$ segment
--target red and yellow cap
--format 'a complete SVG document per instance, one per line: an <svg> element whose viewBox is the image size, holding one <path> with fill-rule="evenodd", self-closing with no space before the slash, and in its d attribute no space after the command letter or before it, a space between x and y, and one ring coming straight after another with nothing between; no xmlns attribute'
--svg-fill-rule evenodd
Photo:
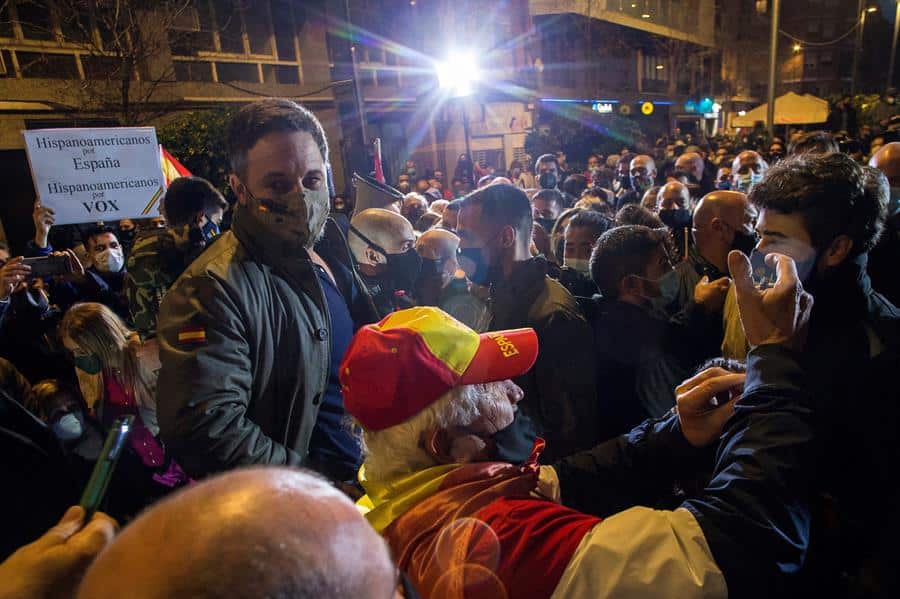
<svg viewBox="0 0 900 599"><path fill-rule="evenodd" d="M479 334L439 309L431 307L419 307L394 312L379 323L362 327L352 339L339 369L345 408L365 429L380 430L402 423L421 411L455 386L505 380L525 373L533 366L538 353L538 340L533 329L527 328Z"/></svg>

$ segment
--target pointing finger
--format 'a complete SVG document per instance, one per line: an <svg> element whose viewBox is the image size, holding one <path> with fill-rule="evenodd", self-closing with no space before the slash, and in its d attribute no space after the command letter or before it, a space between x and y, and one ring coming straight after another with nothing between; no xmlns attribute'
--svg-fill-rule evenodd
<svg viewBox="0 0 900 599"><path fill-rule="evenodd" d="M723 376L731 373L730 372L720 367L712 367L704 370L683 382L675 389L676 395L684 392L695 387L704 381L717 376Z"/></svg>

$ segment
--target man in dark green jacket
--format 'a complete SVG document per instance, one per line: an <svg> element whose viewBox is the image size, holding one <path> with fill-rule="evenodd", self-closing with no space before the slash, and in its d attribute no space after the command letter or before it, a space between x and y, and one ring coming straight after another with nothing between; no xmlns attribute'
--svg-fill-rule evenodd
<svg viewBox="0 0 900 599"><path fill-rule="evenodd" d="M541 349L534 367L515 381L525 392L520 408L537 424L537 432L548 442L544 455L550 460L597 444L596 400L592 336L590 327L582 315L575 299L559 282L547 276L547 261L542 257L532 257L529 251L533 224L531 204L524 192L512 185L490 185L466 197L460 211L457 233L460 238L460 264L474 284L481 287L488 299L492 315L489 331L529 327L537 332Z"/></svg>
<svg viewBox="0 0 900 599"><path fill-rule="evenodd" d="M329 198L326 180L328 149L322 127L311 112L288 100L264 100L247 106L236 115L229 130L229 148L233 171L230 182L238 198L231 230L198 258L173 285L161 304L158 333L162 366L158 384L158 411L161 435L168 449L191 476L198 477L236 467L255 464L307 465L345 482L353 477L359 449L342 425L343 407L336 367L355 327L375 320L374 309L354 270L344 236L328 217Z"/></svg>

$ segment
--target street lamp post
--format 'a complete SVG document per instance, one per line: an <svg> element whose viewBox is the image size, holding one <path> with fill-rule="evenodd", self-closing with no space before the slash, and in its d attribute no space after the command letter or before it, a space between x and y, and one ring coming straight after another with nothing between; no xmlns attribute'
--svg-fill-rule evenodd
<svg viewBox="0 0 900 599"><path fill-rule="evenodd" d="M855 95L857 86L858 71L862 49L864 31L866 20L866 13L878 10L874 7L865 7L865 0L859 0L857 13L859 16L858 29L852 65L851 80L851 88L850 92L851 96Z"/></svg>
<svg viewBox="0 0 900 599"><path fill-rule="evenodd" d="M778 34L780 14L780 0L772 0L772 6L770 41L770 56L768 90L767 122L769 138L774 138L775 89L776 81Z"/></svg>

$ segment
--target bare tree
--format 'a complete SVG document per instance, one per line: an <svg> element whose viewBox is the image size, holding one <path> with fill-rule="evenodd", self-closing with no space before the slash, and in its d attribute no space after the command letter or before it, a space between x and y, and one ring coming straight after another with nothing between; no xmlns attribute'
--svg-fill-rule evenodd
<svg viewBox="0 0 900 599"><path fill-rule="evenodd" d="M75 50L79 54L84 78L71 79L65 84L67 95L78 99L81 109L111 118L124 125L142 124L165 112L166 95L162 87L175 81L173 62L169 59L170 47L183 32L183 21L191 19L196 0L16 0L13 4L6 0L7 13L22 26L32 29L46 27L57 42ZM47 11L49 24L25 23L21 15L29 8L37 8Z"/></svg>

